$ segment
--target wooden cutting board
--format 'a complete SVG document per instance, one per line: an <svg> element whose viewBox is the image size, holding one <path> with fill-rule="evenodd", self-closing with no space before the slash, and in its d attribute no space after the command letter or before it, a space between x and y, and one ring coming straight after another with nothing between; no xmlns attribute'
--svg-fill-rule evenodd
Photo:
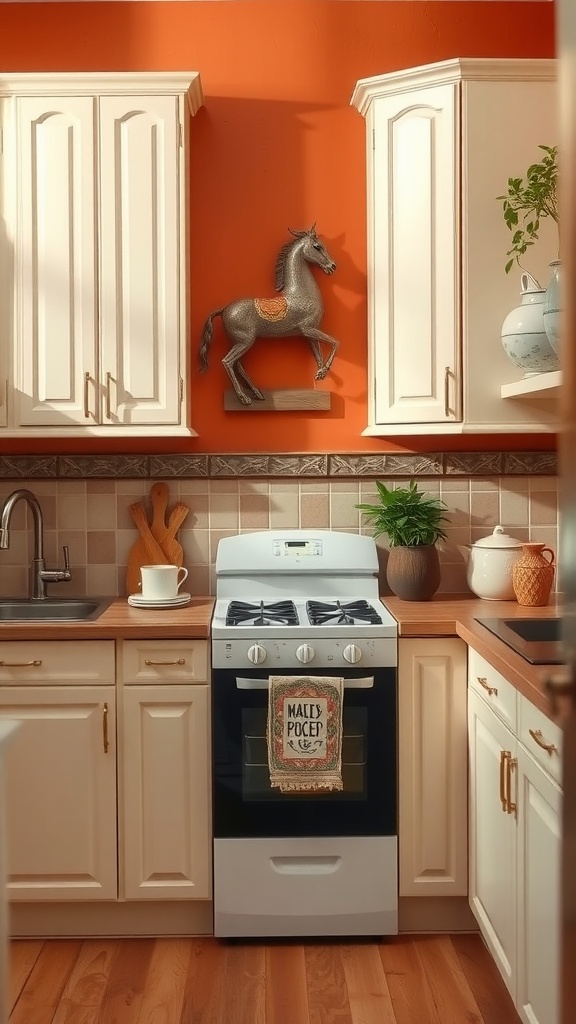
<svg viewBox="0 0 576 1024"><path fill-rule="evenodd" d="M152 521L148 521L147 511L143 502L137 502L130 506L131 515L140 533L129 553L126 576L126 591L128 595L139 593L141 580L140 570L143 564L171 564L183 566L183 550L176 538L176 533L189 512L189 507L179 501L170 512L167 525L165 520L168 500L168 488L166 484L154 484L151 490L151 500L153 512Z"/></svg>

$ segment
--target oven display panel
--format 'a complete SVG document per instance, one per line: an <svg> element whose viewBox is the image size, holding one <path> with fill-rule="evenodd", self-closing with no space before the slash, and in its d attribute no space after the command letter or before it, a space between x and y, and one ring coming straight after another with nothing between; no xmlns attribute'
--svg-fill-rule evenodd
<svg viewBox="0 0 576 1024"><path fill-rule="evenodd" d="M322 556L322 541L315 539L306 539L302 540L273 540L273 547L274 556L279 557Z"/></svg>

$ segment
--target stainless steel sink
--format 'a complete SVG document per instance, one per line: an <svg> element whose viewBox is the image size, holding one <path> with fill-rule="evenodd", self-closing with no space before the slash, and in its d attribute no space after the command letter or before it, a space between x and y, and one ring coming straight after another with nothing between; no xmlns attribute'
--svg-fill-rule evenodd
<svg viewBox="0 0 576 1024"><path fill-rule="evenodd" d="M564 657L561 636L561 618L515 618L511 617L488 619L480 618L476 620L531 664L564 664Z"/></svg>
<svg viewBox="0 0 576 1024"><path fill-rule="evenodd" d="M47 598L43 600L21 599L0 599L0 622L33 621L90 621L98 618L111 603L111 599L91 598Z"/></svg>

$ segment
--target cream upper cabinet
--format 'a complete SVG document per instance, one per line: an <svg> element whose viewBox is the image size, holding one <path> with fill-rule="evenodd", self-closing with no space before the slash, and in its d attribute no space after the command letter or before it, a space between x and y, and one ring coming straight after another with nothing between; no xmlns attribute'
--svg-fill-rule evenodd
<svg viewBox="0 0 576 1024"><path fill-rule="evenodd" d="M367 119L368 334L368 424L364 434L377 435L543 431L556 428L555 397L501 398L501 387L523 376L505 354L500 339L502 321L520 301L520 271L504 272L511 237L495 197L505 192L509 177L523 177L529 165L538 159L539 145L556 143L554 60L457 59L360 80L350 101ZM538 244L526 258L526 267L546 288L550 275L548 265L558 254L553 229L543 220Z"/></svg>
<svg viewBox="0 0 576 1024"><path fill-rule="evenodd" d="M467 806L466 644L458 638L400 638L399 644L399 896L465 896L468 891Z"/></svg>
<svg viewBox="0 0 576 1024"><path fill-rule="evenodd" d="M0 326L10 357L6 383L7 407L5 434L30 436L35 434L152 435L192 433L187 406L188 296L188 121L202 103L199 75L190 74L6 75L0 84L4 146L3 202L6 224L2 269L10 297Z"/></svg>

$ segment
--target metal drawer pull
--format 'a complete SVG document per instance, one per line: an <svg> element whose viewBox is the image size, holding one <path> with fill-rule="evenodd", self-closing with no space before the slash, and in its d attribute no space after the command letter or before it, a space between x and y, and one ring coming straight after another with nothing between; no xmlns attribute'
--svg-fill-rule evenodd
<svg viewBox="0 0 576 1024"><path fill-rule="evenodd" d="M84 414L85 418L89 418L90 414L89 407L89 394L90 372L85 370L84 379Z"/></svg>
<svg viewBox="0 0 576 1024"><path fill-rule="evenodd" d="M108 733L108 704L106 701L103 705L103 719L102 723L103 735L103 748L105 753L107 753L109 748Z"/></svg>
<svg viewBox="0 0 576 1024"><path fill-rule="evenodd" d="M152 666L156 667L161 666L181 666L185 664L185 658L181 658L173 661L158 661L146 659L144 664L147 666Z"/></svg>
<svg viewBox="0 0 576 1024"><path fill-rule="evenodd" d="M240 690L269 690L269 685L268 678L258 678L236 677L236 687ZM366 689L374 687L374 677L369 677L353 678L344 679L344 689Z"/></svg>
<svg viewBox="0 0 576 1024"><path fill-rule="evenodd" d="M495 695L496 697L498 694L498 689L495 687L489 685L485 677L477 677L478 683L487 691L489 696Z"/></svg>
<svg viewBox="0 0 576 1024"><path fill-rule="evenodd" d="M0 667L38 667L42 665L42 660L31 660L33 661L10 663L11 662L0 661Z"/></svg>
<svg viewBox="0 0 576 1024"><path fill-rule="evenodd" d="M528 729L529 733L532 738L541 749L544 749L550 756L554 753L559 754L558 748L554 744L544 742L541 730L536 730Z"/></svg>
<svg viewBox="0 0 576 1024"><path fill-rule="evenodd" d="M450 379L451 371L449 366L445 366L444 385L444 412L447 419L450 414Z"/></svg>
<svg viewBox="0 0 576 1024"><path fill-rule="evenodd" d="M506 809L508 814L516 814L517 804L510 799L511 789L511 780L512 772L516 769L517 763L517 759L511 756L510 752L505 752L506 756L507 773L506 787L507 791L506 795L507 801L507 805Z"/></svg>
<svg viewBox="0 0 576 1024"><path fill-rule="evenodd" d="M500 784L500 799L503 811L506 811L507 807L507 801L505 781L505 767L507 752L502 750L500 756L500 776L499 780Z"/></svg>
<svg viewBox="0 0 576 1024"><path fill-rule="evenodd" d="M112 374L108 371L105 378L105 414L107 419L111 419L111 394L110 396L111 386Z"/></svg>

